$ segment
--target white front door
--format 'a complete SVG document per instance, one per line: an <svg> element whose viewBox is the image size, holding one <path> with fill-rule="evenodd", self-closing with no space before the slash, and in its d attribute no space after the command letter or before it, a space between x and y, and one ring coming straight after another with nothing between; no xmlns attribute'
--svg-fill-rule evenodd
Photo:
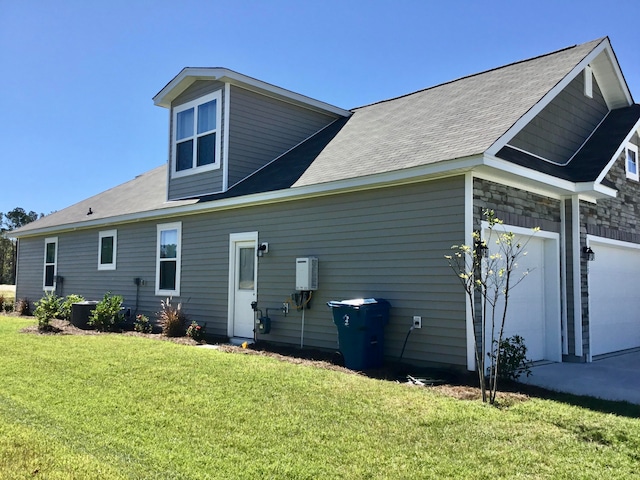
<svg viewBox="0 0 640 480"><path fill-rule="evenodd" d="M251 305L257 299L257 287L256 283L257 273L256 239L247 240L245 236L232 236L230 258L230 337L254 338L254 312Z"/></svg>

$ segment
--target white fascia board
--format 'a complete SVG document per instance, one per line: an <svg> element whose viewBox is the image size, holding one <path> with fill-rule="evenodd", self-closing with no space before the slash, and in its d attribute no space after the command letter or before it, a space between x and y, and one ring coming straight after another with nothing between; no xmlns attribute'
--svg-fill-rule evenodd
<svg viewBox="0 0 640 480"><path fill-rule="evenodd" d="M500 159L496 157L487 155L484 164L487 168L477 169L476 176L488 180L501 181L515 187L522 188L535 193L559 199L567 195L580 194L583 199L594 203L597 198L610 197L616 197L616 191L602 185L597 182L574 182L565 180Z"/></svg>
<svg viewBox="0 0 640 480"><path fill-rule="evenodd" d="M539 101L527 112L510 128L490 146L486 153L490 155L496 155L499 150L512 140L514 136L547 106L583 69L605 49L611 49L609 42L605 39L597 46L579 63L557 84L545 94L543 98Z"/></svg>
<svg viewBox="0 0 640 480"><path fill-rule="evenodd" d="M251 88L268 94L319 110L345 117L351 116L352 112L306 96L262 81L225 68L200 68L186 67L160 91L153 99L155 105L170 108L171 102L190 85L197 80L217 80Z"/></svg>
<svg viewBox="0 0 640 480"><path fill-rule="evenodd" d="M473 156L434 164L361 177L305 186L241 196L200 203L195 200L186 205L181 201L182 205L93 220L36 229L15 236L14 238L25 238L55 232L65 232L158 219L168 219L175 217L275 203L371 189L397 185L402 185L420 182L429 179L443 178L462 174L482 164L482 156Z"/></svg>
<svg viewBox="0 0 640 480"><path fill-rule="evenodd" d="M625 138L616 151L605 167L597 178L595 182L601 182L604 178L627 145L636 131L640 131L640 118L634 126L628 133Z"/></svg>

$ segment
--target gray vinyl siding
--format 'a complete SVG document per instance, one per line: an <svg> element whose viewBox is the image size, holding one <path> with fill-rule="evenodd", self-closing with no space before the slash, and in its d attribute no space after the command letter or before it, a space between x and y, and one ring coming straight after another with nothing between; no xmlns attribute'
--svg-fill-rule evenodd
<svg viewBox="0 0 640 480"><path fill-rule="evenodd" d="M208 334L227 335L229 259L229 237L231 233L259 232L259 241L269 242L269 253L258 260L258 302L261 309L281 307L295 289L295 261L296 257L313 256L319 257L319 289L314 293L310 309L305 312L304 346L332 349L337 347L337 333L327 301L363 297L385 298L392 303L391 320L385 331L385 354L390 359L398 358L413 315L422 315L424 327L411 333L404 355L404 360L422 363L466 366L465 295L444 258L453 244L460 244L464 238L464 183L463 176L425 183L316 198L109 227L118 229L117 271L97 271L98 229L59 234L58 270L64 278L64 294L76 293L98 300L106 290L123 295L127 306L135 307L136 289L133 279L140 276L147 284L140 288L139 311L152 316L159 310L161 297L155 296L156 224L182 221L181 295L173 301L181 301L190 319L205 323ZM21 239L26 246L20 250L20 273L18 291L41 291L42 277L43 239ZM294 309L286 317L276 310L269 310L273 321L271 334L260 336L266 341L300 345L302 314ZM39 260L31 262L27 258L34 255Z"/></svg>
<svg viewBox="0 0 640 480"><path fill-rule="evenodd" d="M548 105L508 143L513 146L557 163L566 163L580 147L609 111L595 78L593 78L593 98L589 98L584 95L584 76L580 74Z"/></svg>
<svg viewBox="0 0 640 480"><path fill-rule="evenodd" d="M223 161L225 144L221 142L220 159L220 168L182 177L174 178L169 173L168 198L172 200L194 197L223 191ZM221 90L222 96L221 124L218 131L222 141L224 137L224 118L226 114L224 107L225 98L224 83L217 81L201 81L195 82L172 102L172 109L170 117L169 142L170 148L169 161L173 162L173 107L187 103L217 90Z"/></svg>
<svg viewBox="0 0 640 480"><path fill-rule="evenodd" d="M232 85L230 94L229 161L229 186L233 185L335 120L337 116L324 114Z"/></svg>

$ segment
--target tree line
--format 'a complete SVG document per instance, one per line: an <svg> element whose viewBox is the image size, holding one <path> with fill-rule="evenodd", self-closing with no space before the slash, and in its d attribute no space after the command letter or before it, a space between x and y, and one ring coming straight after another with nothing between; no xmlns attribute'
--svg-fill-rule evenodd
<svg viewBox="0 0 640 480"><path fill-rule="evenodd" d="M13 230L23 226L44 216L42 213L39 214L33 211L26 212L23 208L16 208L6 213L0 212L0 284L15 284L17 252L17 245L15 241L9 239L7 233Z"/></svg>

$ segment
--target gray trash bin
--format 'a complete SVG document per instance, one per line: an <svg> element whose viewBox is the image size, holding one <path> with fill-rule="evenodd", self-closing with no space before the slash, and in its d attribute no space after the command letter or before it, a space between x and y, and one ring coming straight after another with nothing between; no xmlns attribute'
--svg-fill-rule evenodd
<svg viewBox="0 0 640 480"><path fill-rule="evenodd" d="M338 347L344 358L345 367L356 370L362 370L381 367L383 363L384 335L384 327L388 323L390 306L389 302L383 299L369 298L365 299L358 299L338 301L331 301L326 304L332 308L334 322L338 330Z"/></svg>

